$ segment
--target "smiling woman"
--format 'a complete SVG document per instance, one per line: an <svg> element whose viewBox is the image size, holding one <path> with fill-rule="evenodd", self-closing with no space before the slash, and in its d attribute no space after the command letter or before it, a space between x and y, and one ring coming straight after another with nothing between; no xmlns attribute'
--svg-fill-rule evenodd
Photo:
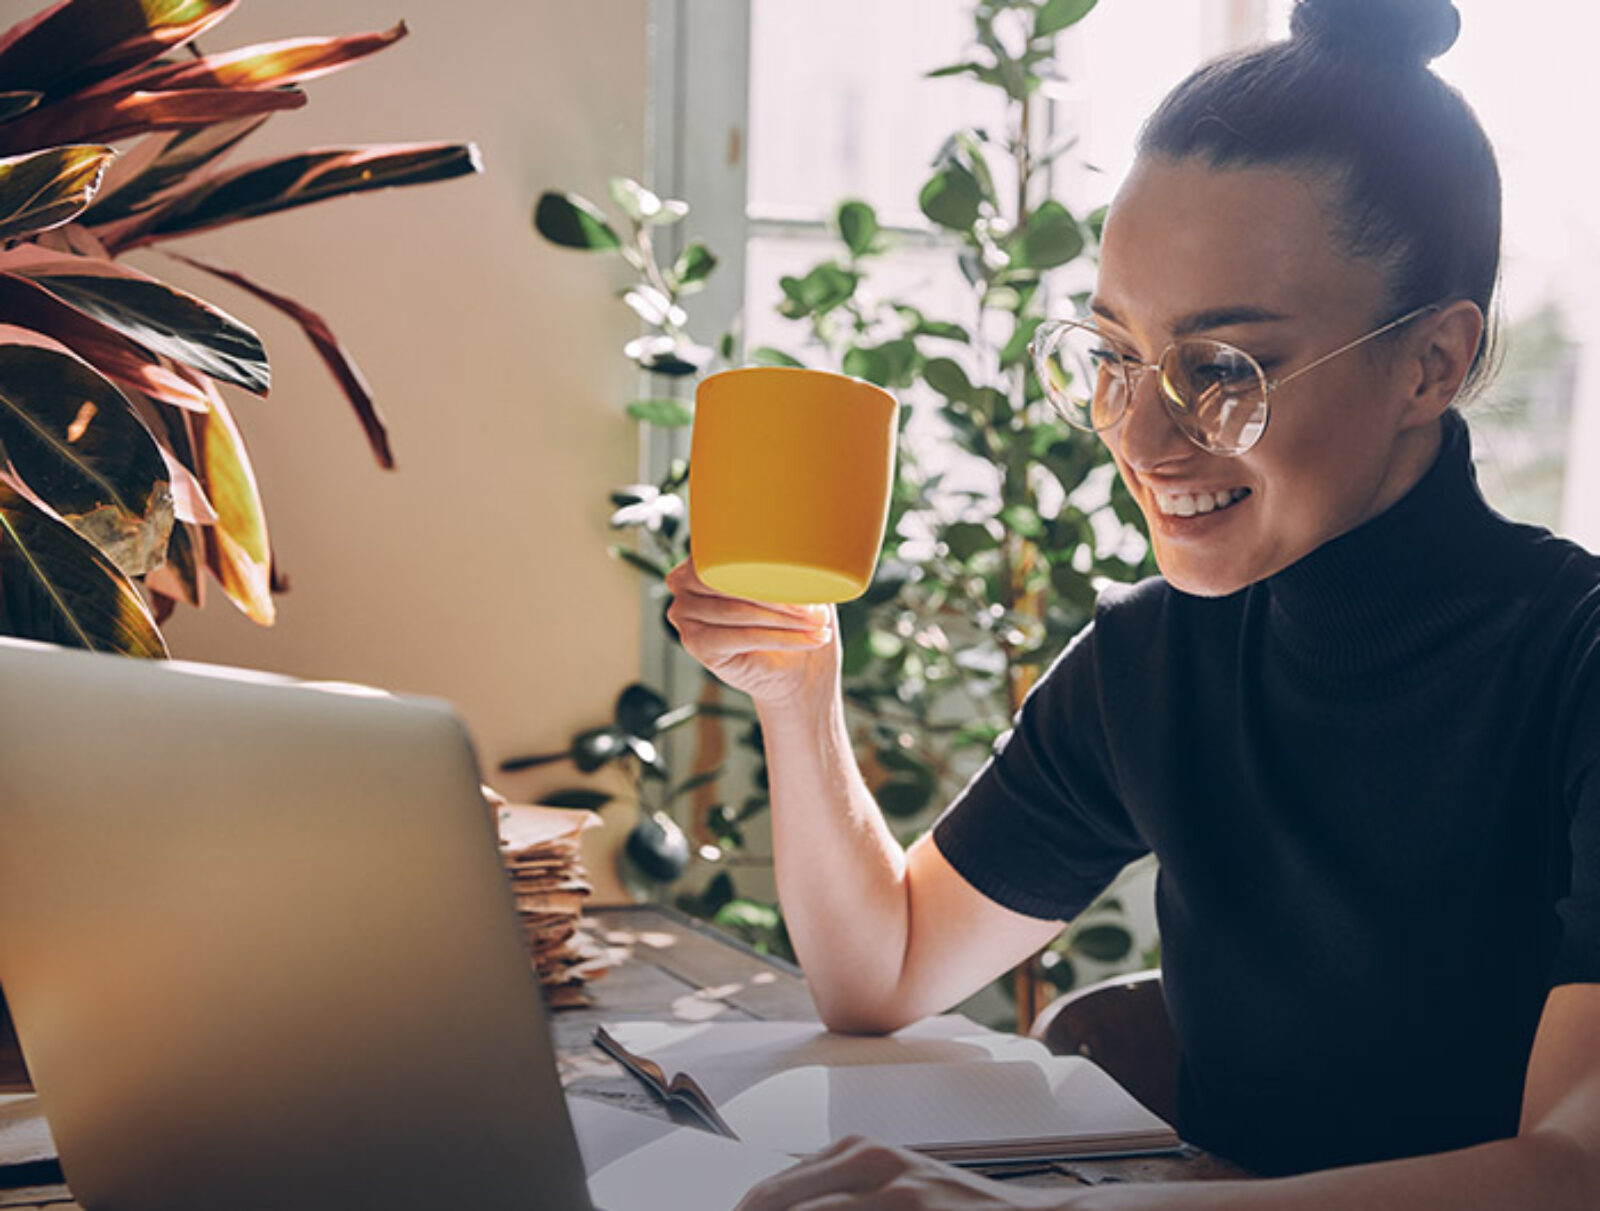
<svg viewBox="0 0 1600 1211"><path fill-rule="evenodd" d="M1150 526L1161 577L1102 590L1095 617L1036 686L1002 747L921 842L899 849L849 758L839 698L839 650L824 617L720 596L686 563L669 578L685 648L758 702L770 768L778 878L792 938L824 1018L837 1029L881 1032L945 1007L1051 936L1136 856L1157 854L1164 990L1181 1049L1177 1125L1186 1139L1282 1181L1037 1197L963 1178L893 1151L847 1142L753 1192L747 1208L877 1205L1298 1208L1592 1207L1600 1172L1600 560L1570 543L1499 516L1478 493L1460 394L1481 370L1498 261L1500 200L1494 154L1466 103L1426 66L1455 40L1459 19L1449 0L1299 0L1288 40L1206 65L1175 88L1144 129L1137 160L1108 212L1090 318L1040 336L1040 377L1068 417L1098 431Z"/></svg>

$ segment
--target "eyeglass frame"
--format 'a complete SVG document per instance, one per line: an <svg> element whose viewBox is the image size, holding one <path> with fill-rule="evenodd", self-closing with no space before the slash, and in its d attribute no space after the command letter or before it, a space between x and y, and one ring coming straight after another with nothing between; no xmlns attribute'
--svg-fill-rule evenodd
<svg viewBox="0 0 1600 1211"><path fill-rule="evenodd" d="M1115 426L1126 416L1142 376L1152 371L1158 372L1159 395L1164 407L1184 436L1202 450L1224 457L1238 457L1253 449L1265 433L1271 414L1270 393L1335 358L1441 307L1440 303L1431 303L1413 309L1350 341L1283 376L1269 380L1257 359L1247 351L1229 342L1203 337L1184 337L1168 343L1152 363L1130 358L1119 359L1118 367L1125 381L1126 396L1115 417L1104 425L1083 425L1076 421L1059 402L1040 364L1045 344L1058 334L1072 327L1100 333L1091 316L1083 319L1047 321L1036 330L1029 342L1028 351L1036 378L1052 406L1068 423L1083 431L1103 432ZM1204 444L1183 423L1185 417L1174 410L1177 404L1172 398L1162 363L1184 341L1205 341L1239 355L1255 371L1262 388L1262 403L1265 413L1260 429L1247 445L1235 450L1218 450Z"/></svg>

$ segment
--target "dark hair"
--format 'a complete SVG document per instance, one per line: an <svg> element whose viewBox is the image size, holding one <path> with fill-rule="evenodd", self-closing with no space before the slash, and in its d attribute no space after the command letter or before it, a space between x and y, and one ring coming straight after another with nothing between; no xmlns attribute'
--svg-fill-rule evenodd
<svg viewBox="0 0 1600 1211"><path fill-rule="evenodd" d="M1428 68L1428 62L1454 44L1460 17L1450 0L1296 0L1289 40L1205 64L1171 91L1142 129L1138 151L1178 159L1200 156L1216 167L1281 166L1327 174L1338 192L1337 238L1348 253L1385 263L1393 313L1436 302L1469 298L1489 318L1500 264L1501 182L1493 149L1467 102ZM1474 362L1472 379L1480 378L1490 341L1484 341Z"/></svg>

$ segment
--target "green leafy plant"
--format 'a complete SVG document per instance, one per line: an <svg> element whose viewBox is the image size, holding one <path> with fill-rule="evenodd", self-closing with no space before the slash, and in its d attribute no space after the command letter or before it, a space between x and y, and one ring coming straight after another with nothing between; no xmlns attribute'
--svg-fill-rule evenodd
<svg viewBox="0 0 1600 1211"><path fill-rule="evenodd" d="M1051 75L1055 35L1089 14L1094 0L981 0L973 9L974 43L970 58L929 74L937 78L966 75L1004 94L1006 130L960 129L946 140L918 197L925 218L947 236L969 290L958 314L934 315L919 301L874 293L874 271L895 242L867 201L848 199L832 215L838 250L805 272L780 279L779 315L797 325L795 344L749 350L749 363L836 369L894 389L907 404L885 547L876 579L864 597L839 607L847 708L858 756L879 804L904 840L925 829L931 812L955 794L1005 730L1040 671L1089 619L1099 584L1153 571L1141 519L1096 439L1067 426L1048 406L1028 366L1027 344L1049 309L1070 305L1089 280L1102 214L1075 215L1050 190L1052 165L1073 146L1071 137L1043 146L1038 135L1039 88ZM696 242L667 270L655 259L654 236L688 212L681 202L659 200L633 182L614 182L611 194L625 221L615 225L595 203L571 193L544 193L534 212L538 232L559 245L620 256L641 280L623 295L647 328L624 352L665 388L627 409L641 423L672 430L692 424L692 409L678 392L716 356L688 334L679 298L702 283L715 258ZM656 581L688 551L682 492L687 469L678 461L660 482L615 490L612 526L636 532L637 542L613 550ZM1047 988L1071 988L1083 962L1118 965L1136 957L1119 899L1107 896L1071 927L1017 982L1029 1018ZM779 946L781 921L743 908L726 865L679 902L744 934ZM729 858L746 846L745 826L766 807L763 767L756 761L751 793L722 797L694 823ZM989 477L983 490L955 490L945 469L957 460ZM996 163L1004 158L1014 187L1002 197ZM738 352L732 334L717 346L724 360ZM931 423L913 437L909 423L919 413ZM741 741L759 751L759 734L750 728Z"/></svg>
<svg viewBox="0 0 1600 1211"><path fill-rule="evenodd" d="M223 168L223 161L274 113L304 105L300 84L393 45L406 28L338 37L302 38L205 55L195 45L235 8L238 0L62 0L0 34L0 448L0 633L148 657L165 654L159 623L179 601L201 605L207 568L227 598L259 624L274 621L273 592L281 591L254 471L223 388L264 396L271 382L267 354L254 330L222 309L120 262L124 253L345 194L444 179L479 169L472 145L436 143L322 149ZM292 319L308 336L355 412L381 467L394 465L385 427L359 369L319 313L265 285L191 255L173 257L222 278Z"/></svg>

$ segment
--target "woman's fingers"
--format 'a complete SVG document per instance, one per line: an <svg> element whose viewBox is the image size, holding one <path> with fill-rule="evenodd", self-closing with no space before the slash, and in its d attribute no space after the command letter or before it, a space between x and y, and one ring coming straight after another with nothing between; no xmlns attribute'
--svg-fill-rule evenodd
<svg viewBox="0 0 1600 1211"><path fill-rule="evenodd" d="M691 593L676 596L669 613L676 625L679 619L727 627L756 626L774 629L813 630L831 623L831 613L824 607L780 607L725 597L702 597Z"/></svg>
<svg viewBox="0 0 1600 1211"><path fill-rule="evenodd" d="M737 655L753 652L808 652L825 646L832 638L831 628L792 629L743 626L718 626L696 621L682 622L674 620L685 648L698 659L713 666Z"/></svg>
<svg viewBox="0 0 1600 1211"><path fill-rule="evenodd" d="M896 1150L871 1143L858 1137L847 1137L832 1144L828 1148L773 1176L754 1188L739 1205L737 1211L781 1211L828 1195L855 1194L877 1189L904 1170L905 1164Z"/></svg>
<svg viewBox="0 0 1600 1211"><path fill-rule="evenodd" d="M1071 1193L1056 1189L1007 1186L903 1149L850 1136L754 1187L739 1206L738 1211L853 1211L892 1207L920 1211L1057 1211L1071 1204Z"/></svg>

